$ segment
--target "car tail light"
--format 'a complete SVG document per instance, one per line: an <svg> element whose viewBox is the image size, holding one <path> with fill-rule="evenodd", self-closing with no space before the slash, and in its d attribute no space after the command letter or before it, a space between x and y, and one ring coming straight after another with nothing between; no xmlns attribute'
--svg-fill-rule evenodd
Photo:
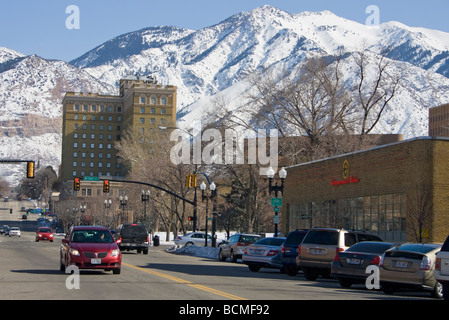
<svg viewBox="0 0 449 320"><path fill-rule="evenodd" d="M420 270L430 270L431 264L431 260L426 256L424 256L421 263Z"/></svg>
<svg viewBox="0 0 449 320"><path fill-rule="evenodd" d="M436 258L435 265L435 270L440 271L441 267L441 260L440 258Z"/></svg>
<svg viewBox="0 0 449 320"><path fill-rule="evenodd" d="M340 253L338 252L343 252L344 250L344 248L337 247L336 250L336 254Z"/></svg>
<svg viewBox="0 0 449 320"><path fill-rule="evenodd" d="M339 253L337 253L334 258L333 261L335 262L339 262L340 261L340 257Z"/></svg>
<svg viewBox="0 0 449 320"><path fill-rule="evenodd" d="M284 253L285 253L285 246L282 246L281 248L281 252Z"/></svg>
<svg viewBox="0 0 449 320"><path fill-rule="evenodd" d="M298 256L302 255L301 254L301 245L299 245L298 248Z"/></svg>
<svg viewBox="0 0 449 320"><path fill-rule="evenodd" d="M270 250L267 254L267 256L274 256L278 254L280 252L277 250Z"/></svg>
<svg viewBox="0 0 449 320"><path fill-rule="evenodd" d="M116 243L118 244L121 244L122 242L122 235L120 235L121 236L117 239Z"/></svg>
<svg viewBox="0 0 449 320"><path fill-rule="evenodd" d="M250 244L242 242L238 242L237 245L238 246L247 246Z"/></svg>
<svg viewBox="0 0 449 320"><path fill-rule="evenodd" d="M372 265L379 265L381 260L381 257L379 256L375 256L370 263Z"/></svg>

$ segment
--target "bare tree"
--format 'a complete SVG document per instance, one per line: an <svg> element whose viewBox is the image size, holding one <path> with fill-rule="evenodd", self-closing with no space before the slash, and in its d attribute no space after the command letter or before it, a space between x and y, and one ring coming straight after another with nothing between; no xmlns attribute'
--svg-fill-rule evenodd
<svg viewBox="0 0 449 320"><path fill-rule="evenodd" d="M355 52L354 59L358 69L356 74L358 78L356 90L357 94L355 102L356 113L358 114L357 124L361 137L369 134L373 130L380 120L382 115L390 102L395 95L400 82L400 74L394 75L390 69L390 62L386 57L385 53L379 57L377 54L372 54L366 50ZM370 73L374 74L374 78L369 76Z"/></svg>
<svg viewBox="0 0 449 320"><path fill-rule="evenodd" d="M412 230L416 241L422 243L426 237L426 231L430 225L433 213L433 194L431 189L427 184L421 183L415 187L414 191L407 198L407 204L408 220L407 218L408 229Z"/></svg>

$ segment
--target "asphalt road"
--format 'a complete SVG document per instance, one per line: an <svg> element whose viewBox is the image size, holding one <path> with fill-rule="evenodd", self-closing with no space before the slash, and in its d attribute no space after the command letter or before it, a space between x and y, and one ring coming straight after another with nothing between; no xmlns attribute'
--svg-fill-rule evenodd
<svg viewBox="0 0 449 320"><path fill-rule="evenodd" d="M59 271L59 248L62 237L56 237L54 243L46 242L34 242L34 233L26 232L19 238L0 235L0 300L7 300L165 300L210 301L214 300L239 301L332 300L388 300L393 299L404 300L429 299L429 293L411 293L389 296L379 291L368 290L361 286L356 286L352 289L344 289L333 279L319 279L315 281L308 281L301 275L290 277L275 270L263 269L256 273L250 271L247 266L240 263L221 262L217 260L168 253L164 251L167 247L151 247L148 255L139 254L132 252L123 252L122 273L114 276L112 272L94 271L81 271L79 285L79 289L68 289L66 285L71 275Z"/></svg>

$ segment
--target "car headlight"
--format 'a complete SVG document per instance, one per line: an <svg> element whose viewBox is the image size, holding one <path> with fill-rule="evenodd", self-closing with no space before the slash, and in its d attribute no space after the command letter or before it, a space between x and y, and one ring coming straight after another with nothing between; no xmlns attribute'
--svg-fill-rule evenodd
<svg viewBox="0 0 449 320"><path fill-rule="evenodd" d="M80 256L80 254L78 250L74 249L70 249L70 254L76 256Z"/></svg>
<svg viewBox="0 0 449 320"><path fill-rule="evenodd" d="M114 257L119 256L120 252L120 251L119 249L115 249L111 251L111 257Z"/></svg>

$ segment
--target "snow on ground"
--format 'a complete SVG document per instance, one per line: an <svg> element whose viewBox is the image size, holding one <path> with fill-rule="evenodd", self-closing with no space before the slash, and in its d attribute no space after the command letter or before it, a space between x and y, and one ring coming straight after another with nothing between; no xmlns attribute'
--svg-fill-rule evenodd
<svg viewBox="0 0 449 320"><path fill-rule="evenodd" d="M178 254L189 255L199 257L209 258L214 259L218 259L218 255L219 249L217 246L216 248L210 247L199 247L194 245L188 246L180 246L174 245L167 249L166 248L166 252Z"/></svg>

